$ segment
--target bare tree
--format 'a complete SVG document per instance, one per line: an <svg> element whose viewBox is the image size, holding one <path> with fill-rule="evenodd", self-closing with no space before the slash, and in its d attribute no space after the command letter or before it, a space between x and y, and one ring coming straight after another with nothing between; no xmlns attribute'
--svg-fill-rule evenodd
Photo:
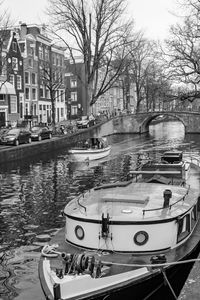
<svg viewBox="0 0 200 300"><path fill-rule="evenodd" d="M145 87L147 82L147 78L149 73L150 68L154 61L152 53L153 53L153 43L148 40L144 38L143 34L139 33L137 37L130 47L130 51L129 60L130 60L129 65L130 72L132 76L133 82L135 83L136 89L136 96L137 100L136 107L136 111L137 113L140 109L141 104L144 103L145 97L148 95L145 95Z"/></svg>
<svg viewBox="0 0 200 300"><path fill-rule="evenodd" d="M48 0L50 5L48 11L51 17L55 34L62 39L66 46L71 57L74 61L74 53L81 55L83 58L85 69L85 84L86 94L88 98L88 108L96 102L99 96L105 93L115 82L123 72L127 55L127 45L130 40L133 24L131 20L127 20L127 16L125 16L125 0L98 0L94 1L90 0ZM100 70L103 71L103 77L100 84L99 75Z"/></svg>
<svg viewBox="0 0 200 300"><path fill-rule="evenodd" d="M3 1L0 1L0 90L4 84L9 80L9 78L7 70L7 64L8 54L5 48L6 43L10 37L10 28L12 25L12 23L10 15L8 12L8 11L2 9Z"/></svg>
<svg viewBox="0 0 200 300"><path fill-rule="evenodd" d="M58 70L52 65L51 61L42 61L40 65L40 78L41 82L44 86L49 92L50 97L51 101L51 121L53 128L54 131L55 127L55 121L56 111L55 113L56 105L56 101L60 96L64 97L65 93L64 88L64 80L62 72L58 72ZM60 91L61 93L58 92Z"/></svg>
<svg viewBox="0 0 200 300"><path fill-rule="evenodd" d="M167 62L169 74L170 78L178 83L182 83L183 87L183 93L177 96L183 100L187 99L193 101L200 92L199 88L200 78L200 0L185 0L181 3L184 4L184 15L182 18L182 22L171 27L170 32L172 37L166 40L167 51L165 53L167 58Z"/></svg>
<svg viewBox="0 0 200 300"><path fill-rule="evenodd" d="M165 102L168 101L168 96L171 92L171 83L167 77L164 71L163 66L160 62L154 61L149 67L146 76L146 80L144 88L145 95L146 101L146 105L147 111L152 110L159 109L163 109L165 106Z"/></svg>

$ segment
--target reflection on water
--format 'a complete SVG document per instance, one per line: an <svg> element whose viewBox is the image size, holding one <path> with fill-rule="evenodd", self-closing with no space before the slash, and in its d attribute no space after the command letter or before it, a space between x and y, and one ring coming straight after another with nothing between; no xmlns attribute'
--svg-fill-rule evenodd
<svg viewBox="0 0 200 300"><path fill-rule="evenodd" d="M85 163L72 163L65 152L60 152L56 155L43 156L39 159L34 161L28 160L4 166L0 172L0 225L1 229L0 238L1 243L0 248L0 299L33 300L40 300L44 299L40 288L38 277L37 268L41 247L58 229L64 225L64 221L61 212L67 202L75 196L101 183L112 181L126 177L130 169L134 169L136 162L138 152L145 151L155 152L175 148L197 151L199 154L200 146L198 135L189 135L185 136L183 124L176 122L162 123L150 127L150 133L144 136L136 135L117 135L109 138L112 148L111 154L102 160L92 162L88 165Z"/></svg>

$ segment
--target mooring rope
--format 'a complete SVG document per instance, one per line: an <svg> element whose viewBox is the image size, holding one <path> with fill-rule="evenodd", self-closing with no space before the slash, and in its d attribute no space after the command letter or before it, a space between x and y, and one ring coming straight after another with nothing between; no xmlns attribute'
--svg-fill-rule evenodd
<svg viewBox="0 0 200 300"><path fill-rule="evenodd" d="M170 289L173 295L176 300L178 299L170 283L164 270L162 269L161 268L162 275L163 273L164 281L166 282Z"/></svg>
<svg viewBox="0 0 200 300"><path fill-rule="evenodd" d="M135 267L140 268L145 267L149 268L154 267L165 267L169 266L178 265L189 263L200 262L200 258L195 258L197 259L191 259L174 262L170 262L149 264L138 264L136 263L130 264L108 261L103 261L102 259L101 263L108 266L114 265L119 266L131 267ZM56 251L56 248L59 246L56 244L52 244L54 245L45 245L42 250L41 252L43 256L51 257L57 255L57 256L62 254L63 252Z"/></svg>
<svg viewBox="0 0 200 300"><path fill-rule="evenodd" d="M198 259L192 259L180 261L174 262L159 263L151 264L134 264L118 263L106 261L101 261L103 265L104 264L108 266L111 265L121 266L134 267L148 267L146 268L151 267L160 267L171 266L176 265L189 263L200 262L200 258L196 258Z"/></svg>

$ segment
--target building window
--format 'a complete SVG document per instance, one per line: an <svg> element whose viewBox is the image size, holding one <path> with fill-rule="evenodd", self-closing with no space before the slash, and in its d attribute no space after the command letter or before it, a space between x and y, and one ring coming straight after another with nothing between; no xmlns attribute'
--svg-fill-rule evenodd
<svg viewBox="0 0 200 300"><path fill-rule="evenodd" d="M77 80L75 78L71 78L70 80L70 84L71 88L73 88L77 87Z"/></svg>
<svg viewBox="0 0 200 300"><path fill-rule="evenodd" d="M39 110L42 111L42 105L39 105Z"/></svg>
<svg viewBox="0 0 200 300"><path fill-rule="evenodd" d="M19 42L19 46L21 53L24 53L25 51L25 43L23 42Z"/></svg>
<svg viewBox="0 0 200 300"><path fill-rule="evenodd" d="M77 107L78 106L71 106L71 115L77 115L78 110Z"/></svg>
<svg viewBox="0 0 200 300"><path fill-rule="evenodd" d="M56 91L56 97L58 103L60 100L59 94L59 90Z"/></svg>
<svg viewBox="0 0 200 300"><path fill-rule="evenodd" d="M11 94L10 99L10 109L11 113L17 113L17 97L16 96L12 96Z"/></svg>
<svg viewBox="0 0 200 300"><path fill-rule="evenodd" d="M30 58L28 60L28 66L32 68L33 66L33 60L34 59Z"/></svg>
<svg viewBox="0 0 200 300"><path fill-rule="evenodd" d="M20 118L23 118L23 103L20 102Z"/></svg>
<svg viewBox="0 0 200 300"><path fill-rule="evenodd" d="M39 58L42 59L43 59L43 49L40 45L39 50Z"/></svg>
<svg viewBox="0 0 200 300"><path fill-rule="evenodd" d="M50 90L48 89L46 89L46 98L49 99L50 99Z"/></svg>
<svg viewBox="0 0 200 300"><path fill-rule="evenodd" d="M13 51L17 52L17 44L14 40L12 44L12 49Z"/></svg>
<svg viewBox="0 0 200 300"><path fill-rule="evenodd" d="M60 66L63 66L63 59L61 55L60 58Z"/></svg>
<svg viewBox="0 0 200 300"><path fill-rule="evenodd" d="M54 66L55 64L55 54L52 54L52 60Z"/></svg>
<svg viewBox="0 0 200 300"><path fill-rule="evenodd" d="M30 47L28 51L29 55L34 56L34 44L32 45L30 45Z"/></svg>
<svg viewBox="0 0 200 300"><path fill-rule="evenodd" d="M32 73L32 84L35 85L36 83L36 74L34 73Z"/></svg>
<svg viewBox="0 0 200 300"><path fill-rule="evenodd" d="M5 99L5 94L0 94L0 101L4 101Z"/></svg>
<svg viewBox="0 0 200 300"><path fill-rule="evenodd" d="M35 104L33 104L33 115L36 116L37 114L37 105Z"/></svg>
<svg viewBox="0 0 200 300"><path fill-rule="evenodd" d="M45 60L48 61L49 61L49 52L46 48L45 50Z"/></svg>
<svg viewBox="0 0 200 300"><path fill-rule="evenodd" d="M43 87L40 87L40 97L43 98L44 96L44 91Z"/></svg>
<svg viewBox="0 0 200 300"><path fill-rule="evenodd" d="M71 92L71 101L77 101L77 92Z"/></svg>
<svg viewBox="0 0 200 300"><path fill-rule="evenodd" d="M14 87L15 85L15 76L11 74L9 77L9 81Z"/></svg>
<svg viewBox="0 0 200 300"><path fill-rule="evenodd" d="M61 108L61 117L64 117L64 108Z"/></svg>
<svg viewBox="0 0 200 300"><path fill-rule="evenodd" d="M29 72L25 72L25 84L30 84L30 73Z"/></svg>
<svg viewBox="0 0 200 300"><path fill-rule="evenodd" d="M30 89L29 88L25 88L25 99L28 100L30 99Z"/></svg>
<svg viewBox="0 0 200 300"><path fill-rule="evenodd" d="M21 76L19 75L17 75L17 89L21 89L22 87L22 83Z"/></svg>
<svg viewBox="0 0 200 300"><path fill-rule="evenodd" d="M56 64L58 67L59 63L59 56L57 54L56 59Z"/></svg>
<svg viewBox="0 0 200 300"><path fill-rule="evenodd" d="M16 57L12 57L12 69L14 70L18 70L18 59Z"/></svg>
<svg viewBox="0 0 200 300"><path fill-rule="evenodd" d="M36 100L36 92L37 92L36 88L32 88L32 100Z"/></svg>
<svg viewBox="0 0 200 300"><path fill-rule="evenodd" d="M29 113L29 106L27 102L25 105L25 115L28 115Z"/></svg>
<svg viewBox="0 0 200 300"><path fill-rule="evenodd" d="M64 102L64 98L65 94L64 90L61 90L61 96L60 94L61 98L61 102Z"/></svg>
<svg viewBox="0 0 200 300"><path fill-rule="evenodd" d="M7 69L5 65L1 66L2 69L1 70L1 75L6 76L7 76Z"/></svg>

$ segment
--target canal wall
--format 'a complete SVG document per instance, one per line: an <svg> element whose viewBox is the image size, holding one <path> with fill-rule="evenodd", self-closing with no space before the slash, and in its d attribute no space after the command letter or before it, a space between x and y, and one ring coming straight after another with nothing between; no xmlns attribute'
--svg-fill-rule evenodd
<svg viewBox="0 0 200 300"><path fill-rule="evenodd" d="M200 263L198 260L193 266L191 271L178 298L178 300L199 300L200 298ZM200 253L197 258L199 261L200 259Z"/></svg>
<svg viewBox="0 0 200 300"><path fill-rule="evenodd" d="M22 144L18 146L7 146L9 147L0 146L0 165L18 160L22 160L26 158L32 157L36 157L42 154L49 153L55 153L59 150L71 148L70 147L78 141L80 140L89 138L91 136L91 132L88 130L80 130L82 131L72 134L60 136L56 136L49 140L45 140L38 142L33 142L30 144Z"/></svg>
<svg viewBox="0 0 200 300"><path fill-rule="evenodd" d="M49 140L45 140L38 142L33 142L30 144L24 144L17 146L10 146L4 147L0 145L0 165L5 163L14 161L18 160L22 160L29 157L35 157L47 153L55 153L59 150L68 149L78 142L78 141L87 139L93 137L100 137L107 136L115 134L132 133L139 133L139 127L135 119L131 119L127 117L121 117L116 117L86 129L82 129L72 134L56 136Z"/></svg>

